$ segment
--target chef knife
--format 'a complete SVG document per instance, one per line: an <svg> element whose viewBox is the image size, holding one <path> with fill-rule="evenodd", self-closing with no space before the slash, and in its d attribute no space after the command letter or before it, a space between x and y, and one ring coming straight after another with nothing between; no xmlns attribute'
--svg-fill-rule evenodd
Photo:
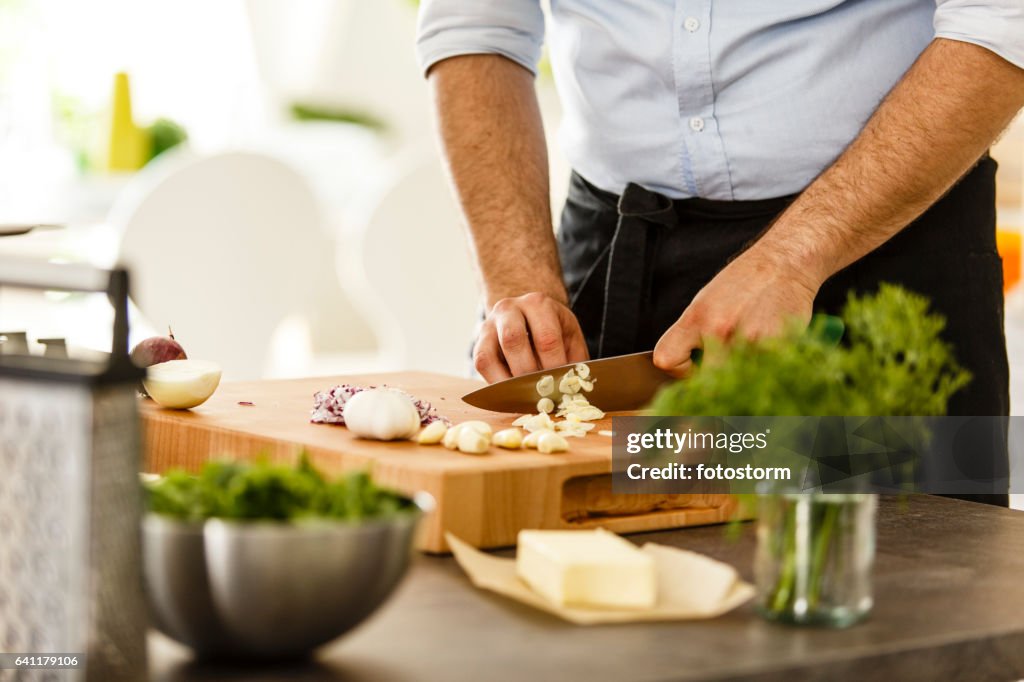
<svg viewBox="0 0 1024 682"><path fill-rule="evenodd" d="M659 388L674 379L653 365L653 351L644 352L588 361L591 377L595 379L593 391L586 394L591 403L607 412L637 410L648 404ZM545 375L552 375L555 380L555 392L549 396L557 406L561 399L558 382L572 364L522 375L489 385L463 396L463 401L480 408L500 412L534 413L539 396L536 389L537 382ZM845 326L841 318L829 315L817 314L809 326L809 332L831 346L838 344L844 334ZM700 364L702 353L698 348L692 355L694 363Z"/></svg>
<svg viewBox="0 0 1024 682"><path fill-rule="evenodd" d="M674 379L653 365L653 351L644 352L589 361L590 377L595 379L593 391L585 394L591 403L605 411L620 411L640 409L649 402L660 387ZM557 406L561 399L558 389L559 379L575 365L568 364L563 366L522 375L487 386L462 397L464 401L474 406L499 412L535 413L539 396L536 389L537 382L545 375L554 376L556 390L549 396Z"/></svg>

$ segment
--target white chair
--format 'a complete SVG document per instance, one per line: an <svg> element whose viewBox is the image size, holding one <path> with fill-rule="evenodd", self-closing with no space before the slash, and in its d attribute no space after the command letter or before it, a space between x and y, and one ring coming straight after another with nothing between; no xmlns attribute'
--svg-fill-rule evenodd
<svg viewBox="0 0 1024 682"><path fill-rule="evenodd" d="M134 299L153 326L161 330L170 325L190 356L220 362L228 379L249 379L267 375L274 332L285 318L302 312L310 298L319 267L328 267L333 247L320 228L321 215L315 198L303 177L286 165L263 155L236 152L196 159L170 153L142 171L125 190L111 211L110 222L121 231L120 260L131 268Z"/></svg>
<svg viewBox="0 0 1024 682"><path fill-rule="evenodd" d="M338 271L344 287L374 329L380 344L380 365L390 369L408 369L466 375L470 372L469 351L479 314L479 293L468 244L455 203L436 153L416 149L400 157L349 206L338 246Z"/></svg>

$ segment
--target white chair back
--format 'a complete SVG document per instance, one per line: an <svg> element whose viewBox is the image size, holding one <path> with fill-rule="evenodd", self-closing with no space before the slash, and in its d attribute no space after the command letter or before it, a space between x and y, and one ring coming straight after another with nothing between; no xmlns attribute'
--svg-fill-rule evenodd
<svg viewBox="0 0 1024 682"><path fill-rule="evenodd" d="M396 358L396 368L466 375L471 371L470 347L479 315L479 293L467 239L457 209L436 154L422 151L411 153L396 161L349 209L345 223L347 238L339 241L338 265L347 292L361 292L353 297L377 333L383 356Z"/></svg>
<svg viewBox="0 0 1024 682"><path fill-rule="evenodd" d="M228 379L256 379L264 374L272 335L282 319L304 306L313 282L310 271L314 255L332 247L320 228L321 215L315 198L306 181L287 165L268 157L252 153L234 152L198 159L169 155L140 172L112 210L110 221L121 230L120 260L131 267L133 296L146 317L157 329L170 325L190 356L220 362Z"/></svg>

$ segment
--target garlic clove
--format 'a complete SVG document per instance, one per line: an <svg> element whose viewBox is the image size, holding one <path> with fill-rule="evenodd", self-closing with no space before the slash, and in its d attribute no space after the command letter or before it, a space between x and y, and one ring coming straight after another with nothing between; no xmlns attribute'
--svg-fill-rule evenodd
<svg viewBox="0 0 1024 682"><path fill-rule="evenodd" d="M562 436L552 432L541 434L537 442L537 450L542 453L549 454L568 451L569 445L567 441Z"/></svg>
<svg viewBox="0 0 1024 682"><path fill-rule="evenodd" d="M496 432L493 437L493 444L498 447L506 449L518 449L521 447L523 440L522 432L517 428L510 428Z"/></svg>
<svg viewBox="0 0 1024 682"><path fill-rule="evenodd" d="M429 424L420 431L417 437L417 442L422 445L433 445L441 443L448 430L447 425L442 421L438 420Z"/></svg>
<svg viewBox="0 0 1024 682"><path fill-rule="evenodd" d="M471 420L469 421L461 422L460 425L464 428L469 428L486 435L491 435L492 431L491 425L486 422L478 420Z"/></svg>
<svg viewBox="0 0 1024 682"><path fill-rule="evenodd" d="M448 428L446 432L442 438L441 443L446 449L455 450L458 446L458 438L464 424L457 424Z"/></svg>
<svg viewBox="0 0 1024 682"><path fill-rule="evenodd" d="M540 437L548 433L553 433L553 430L540 430L529 433L523 440L522 447L527 448L535 449L537 448Z"/></svg>
<svg viewBox="0 0 1024 682"><path fill-rule="evenodd" d="M484 454L489 450L490 442L490 438L489 434L484 434L473 428L464 426L459 432L457 443L457 449L461 452L468 454Z"/></svg>

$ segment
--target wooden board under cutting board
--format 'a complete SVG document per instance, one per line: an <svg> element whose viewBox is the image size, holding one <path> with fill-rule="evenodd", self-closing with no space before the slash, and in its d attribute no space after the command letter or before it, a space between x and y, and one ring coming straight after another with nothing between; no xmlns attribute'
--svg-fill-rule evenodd
<svg viewBox="0 0 1024 682"><path fill-rule="evenodd" d="M483 385L477 381L436 374L411 372L377 375L224 383L207 403L188 411L164 410L149 400L142 400L146 470L160 473L177 467L195 471L207 460L217 458L251 458L263 455L275 460L292 461L304 448L317 466L330 473L370 467L376 482L409 494L425 490L435 497L437 509L425 522L419 548L431 552L448 551L443 532L450 531L477 547L495 547L515 545L517 531L524 528L588 528L600 526L621 533L724 522L735 513L736 499L726 495L612 495L611 490L612 438L597 434L597 430L612 428L608 417L586 438L570 438L571 452L546 456L533 450L509 451L493 448L491 454L475 456L408 442L380 442L357 439L343 427L308 422L315 392L341 383L395 386L429 402L455 423L475 418L491 423L495 429L508 427L517 415L484 411L461 402L460 396Z"/></svg>

